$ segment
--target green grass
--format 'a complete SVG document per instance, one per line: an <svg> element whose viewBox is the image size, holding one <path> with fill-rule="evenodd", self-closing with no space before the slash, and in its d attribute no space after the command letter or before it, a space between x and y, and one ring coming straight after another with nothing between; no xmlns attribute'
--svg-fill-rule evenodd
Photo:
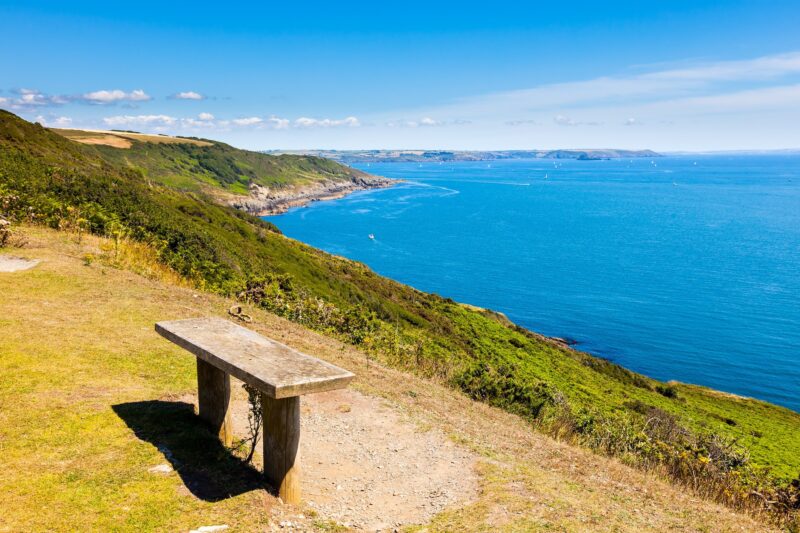
<svg viewBox="0 0 800 533"><path fill-rule="evenodd" d="M0 476L0 490L4 496L0 531L185 531L203 525L225 523L243 530L257 530L264 518L263 505L256 474L220 446L219 442L195 417L192 406L175 400L176 395L195 391L194 361L152 336L152 320L163 313L180 314L176 299L156 289L157 285L120 271L104 272L104 266L89 267L45 253L44 264L31 271L0 277L0 291L13 297L0 301L3 323L0 350L0 464L7 475ZM182 465L180 473L152 474L147 468L166 462L160 447L168 450ZM207 306L209 301L176 291L183 305ZM204 480L194 496L184 488L193 481ZM235 497L215 501L222 488Z"/></svg>
<svg viewBox="0 0 800 533"><path fill-rule="evenodd" d="M197 139L206 145L199 145L193 142L164 142L157 138L155 142L144 141L145 136L126 136L131 145L128 149L102 145L95 145L96 153L110 163L131 168L141 172L147 179L182 190L199 192L219 190L238 195L247 195L251 183L272 188L280 188L305 185L322 180L349 180L366 176L363 172L320 157L288 155L269 155L234 148L221 142ZM89 137L97 137L97 133L74 130L52 130L68 138L79 139ZM175 138L165 137L170 140L180 140Z"/></svg>
<svg viewBox="0 0 800 533"><path fill-rule="evenodd" d="M260 220L216 203L202 194L148 182L142 171L112 163L102 150L80 145L5 113L0 113L0 205L13 218L74 230L81 227L99 235L126 236L152 247L160 261L205 290L243 297L282 316L354 344L390 365L442 380L478 399L527 417L552 432L567 423L580 443L591 444L607 434L621 441L625 460L647 462L666 454L702 464L712 453L704 443L716 435L733 443L733 449L750 453L747 468L768 469L775 483L784 483L800 474L800 414L767 403L720 394L701 387L660 383L589 355L567 349L509 323L501 316L418 291L377 275L363 265L327 254L280 235L274 227ZM664 413L689 434L664 442L661 436L648 433L648 413ZM158 162L170 159L176 165L195 159L201 147L163 143L156 150L180 150L159 152ZM239 182L221 178L229 169L224 148L204 163L213 167L221 186L230 187ZM300 172L330 164L302 158L290 160ZM264 169L255 158L253 168ZM195 167L188 165L182 171L193 172Z"/></svg>

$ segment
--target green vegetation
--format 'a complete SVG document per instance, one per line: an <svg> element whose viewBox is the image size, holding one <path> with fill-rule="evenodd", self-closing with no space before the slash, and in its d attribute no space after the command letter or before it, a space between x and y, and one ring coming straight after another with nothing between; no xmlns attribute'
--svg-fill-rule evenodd
<svg viewBox="0 0 800 533"><path fill-rule="evenodd" d="M544 430L644 467L658 469L709 496L734 506L769 510L789 521L800 506L800 486L791 482L800 472L800 414L783 408L690 385L660 383L603 360L570 349L510 323L500 315L415 290L379 276L361 264L332 256L282 236L272 225L217 203L201 192L173 189L167 181L149 183L140 169L114 164L96 148L80 145L0 111L0 215L76 232L81 228L92 233L146 244L161 262L200 288L249 301L294 321L353 344L385 363L449 383L472 397L525 416ZM213 170L215 176L226 175L227 169ZM220 186L231 186L219 177Z"/></svg>
<svg viewBox="0 0 800 533"><path fill-rule="evenodd" d="M224 192L241 195L247 193L251 183L273 188L302 185L322 180L348 180L365 176L362 172L321 157L286 155L273 156L234 148L224 143L202 139L166 137L162 139L143 135L120 135L120 139L131 145L127 148L118 148L104 143L95 146L98 155L110 163L140 171L144 177L154 182L189 191ZM96 133L74 130L54 130L63 136L79 141L88 137L97 137Z"/></svg>

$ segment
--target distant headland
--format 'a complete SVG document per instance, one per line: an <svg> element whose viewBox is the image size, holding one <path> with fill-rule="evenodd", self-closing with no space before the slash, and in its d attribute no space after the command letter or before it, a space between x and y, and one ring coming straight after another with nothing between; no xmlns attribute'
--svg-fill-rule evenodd
<svg viewBox="0 0 800 533"><path fill-rule="evenodd" d="M287 151L274 150L263 152L270 154L286 154L319 156L345 163L397 162L434 162L457 161L484 161L518 159L558 159L597 160L627 158L645 158L660 157L662 155L651 150L593 149L560 149L556 150L512 150L490 151L455 151L433 150L321 150Z"/></svg>

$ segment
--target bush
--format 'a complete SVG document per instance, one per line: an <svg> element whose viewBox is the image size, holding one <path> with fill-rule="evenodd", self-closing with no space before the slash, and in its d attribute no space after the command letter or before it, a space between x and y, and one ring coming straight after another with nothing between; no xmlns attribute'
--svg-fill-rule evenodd
<svg viewBox="0 0 800 533"><path fill-rule="evenodd" d="M672 399L678 399L678 393L676 388L672 386L667 386L657 385L655 388L656 392L657 392L663 396Z"/></svg>

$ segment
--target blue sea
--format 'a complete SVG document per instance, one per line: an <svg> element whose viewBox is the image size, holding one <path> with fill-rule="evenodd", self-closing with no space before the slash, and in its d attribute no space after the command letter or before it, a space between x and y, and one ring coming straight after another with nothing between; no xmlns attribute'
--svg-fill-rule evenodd
<svg viewBox="0 0 800 533"><path fill-rule="evenodd" d="M355 193L343 199L298 208L270 219L287 235L330 252L364 262L379 273L422 290L503 312L518 324L547 335L574 339L576 347L657 379L694 383L779 404L800 412L800 156L686 156L651 159L591 161L563 160L518 160L483 162L362 164L361 170L406 181L392 188Z"/></svg>

